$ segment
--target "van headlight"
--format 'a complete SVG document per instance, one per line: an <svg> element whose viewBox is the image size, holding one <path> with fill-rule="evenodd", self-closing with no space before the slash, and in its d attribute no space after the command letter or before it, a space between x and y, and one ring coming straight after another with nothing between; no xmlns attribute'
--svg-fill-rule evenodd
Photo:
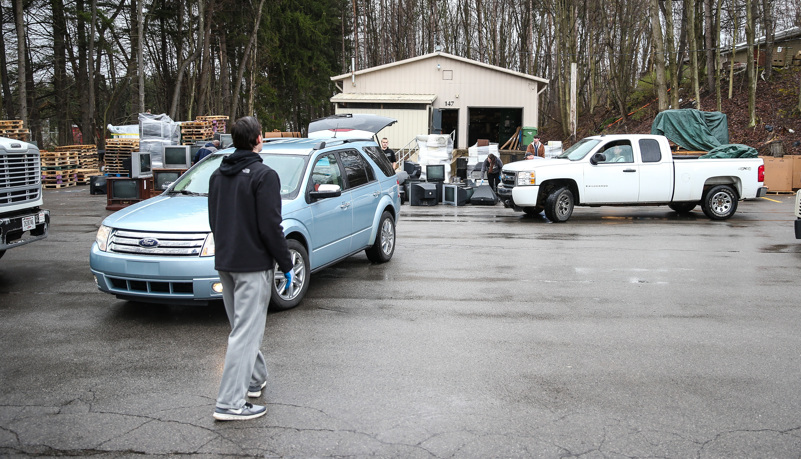
<svg viewBox="0 0 801 459"><path fill-rule="evenodd" d="M99 250L103 251L107 251L108 245L108 240L110 236L111 232L111 228L104 225L101 225L97 232L96 237L96 243Z"/></svg>
<svg viewBox="0 0 801 459"><path fill-rule="evenodd" d="M202 248L200 256L202 257L215 256L215 243L213 233L209 232L207 236Z"/></svg>
<svg viewBox="0 0 801 459"><path fill-rule="evenodd" d="M529 172L518 172L517 177L517 186L536 185L536 173L533 171Z"/></svg>

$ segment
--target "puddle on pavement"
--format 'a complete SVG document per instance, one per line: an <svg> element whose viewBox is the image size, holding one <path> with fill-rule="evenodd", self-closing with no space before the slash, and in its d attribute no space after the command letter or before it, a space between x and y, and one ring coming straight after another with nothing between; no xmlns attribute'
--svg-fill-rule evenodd
<svg viewBox="0 0 801 459"><path fill-rule="evenodd" d="M762 253L801 253L801 243L796 245L780 244L772 245L763 247L761 250Z"/></svg>

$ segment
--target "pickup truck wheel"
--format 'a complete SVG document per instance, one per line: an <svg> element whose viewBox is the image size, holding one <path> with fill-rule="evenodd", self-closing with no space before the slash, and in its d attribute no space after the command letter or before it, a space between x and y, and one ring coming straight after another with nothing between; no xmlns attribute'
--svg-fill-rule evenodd
<svg viewBox="0 0 801 459"><path fill-rule="evenodd" d="M293 308L299 304L308 289L309 281L309 261L307 252L304 246L299 242L290 238L287 243L293 265L293 281L287 290L286 285L286 279L283 272L275 265L270 304L270 309L277 310L285 310Z"/></svg>
<svg viewBox="0 0 801 459"><path fill-rule="evenodd" d="M696 207L697 203L678 202L680 203L673 203L669 204L669 208L679 214L688 214Z"/></svg>
<svg viewBox="0 0 801 459"><path fill-rule="evenodd" d="M524 213L531 216L536 216L540 215L544 208L540 206L535 206L537 207L527 207L523 208Z"/></svg>
<svg viewBox="0 0 801 459"><path fill-rule="evenodd" d="M568 220L572 214L574 206L574 197L571 191L567 187L562 187L555 190L546 198L545 213L547 218L553 222L564 222Z"/></svg>
<svg viewBox="0 0 801 459"><path fill-rule="evenodd" d="M713 187L707 191L702 201L702 209L706 216L713 220L724 220L730 218L736 211L738 204L738 198L736 193L733 188L728 185L719 185Z"/></svg>
<svg viewBox="0 0 801 459"><path fill-rule="evenodd" d="M382 215L374 244L369 248L364 250L369 260L375 263L384 263L389 261L392 257L394 253L395 241L395 223L393 217L389 212L385 211Z"/></svg>

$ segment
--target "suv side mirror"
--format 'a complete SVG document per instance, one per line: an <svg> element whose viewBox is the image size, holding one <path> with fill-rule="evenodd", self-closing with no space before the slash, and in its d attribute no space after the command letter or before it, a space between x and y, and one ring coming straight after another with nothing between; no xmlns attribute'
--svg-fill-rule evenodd
<svg viewBox="0 0 801 459"><path fill-rule="evenodd" d="M605 162L606 158L604 154L599 152L597 152L590 158L590 162L592 165L596 165L601 162Z"/></svg>
<svg viewBox="0 0 801 459"><path fill-rule="evenodd" d="M312 201L329 198L341 196L341 188L339 185L329 184L321 184L317 189L310 192L310 197Z"/></svg>

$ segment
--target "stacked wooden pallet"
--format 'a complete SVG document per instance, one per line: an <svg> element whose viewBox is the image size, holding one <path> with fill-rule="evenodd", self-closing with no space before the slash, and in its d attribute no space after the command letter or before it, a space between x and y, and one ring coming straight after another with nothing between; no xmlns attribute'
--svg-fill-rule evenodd
<svg viewBox="0 0 801 459"><path fill-rule="evenodd" d="M96 145L90 145L77 145L59 146L55 148L55 152L72 152L77 155L78 163L75 173L76 184L88 184L91 176L103 175L99 169L97 149Z"/></svg>
<svg viewBox="0 0 801 459"><path fill-rule="evenodd" d="M63 150L59 151L41 151L42 184L44 188L59 188L72 186L76 185L76 171L79 165L77 151L73 150Z"/></svg>
<svg viewBox="0 0 801 459"><path fill-rule="evenodd" d="M23 120L0 120L0 137L5 137L17 140L26 141L30 140L30 130L24 129Z"/></svg>
<svg viewBox="0 0 801 459"><path fill-rule="evenodd" d="M185 145L193 144L197 141L210 140L213 138L214 131L213 130L211 121L189 121L181 123L181 133L182 143Z"/></svg>
<svg viewBox="0 0 801 459"><path fill-rule="evenodd" d="M229 117L224 115L211 115L209 116L197 116L195 121L207 122L211 122L212 128L213 133L226 133L226 127Z"/></svg>
<svg viewBox="0 0 801 459"><path fill-rule="evenodd" d="M131 158L131 153L135 151L139 151L139 139L106 139L106 150L104 158L106 175L115 176L128 176L129 172L123 165L123 160Z"/></svg>

